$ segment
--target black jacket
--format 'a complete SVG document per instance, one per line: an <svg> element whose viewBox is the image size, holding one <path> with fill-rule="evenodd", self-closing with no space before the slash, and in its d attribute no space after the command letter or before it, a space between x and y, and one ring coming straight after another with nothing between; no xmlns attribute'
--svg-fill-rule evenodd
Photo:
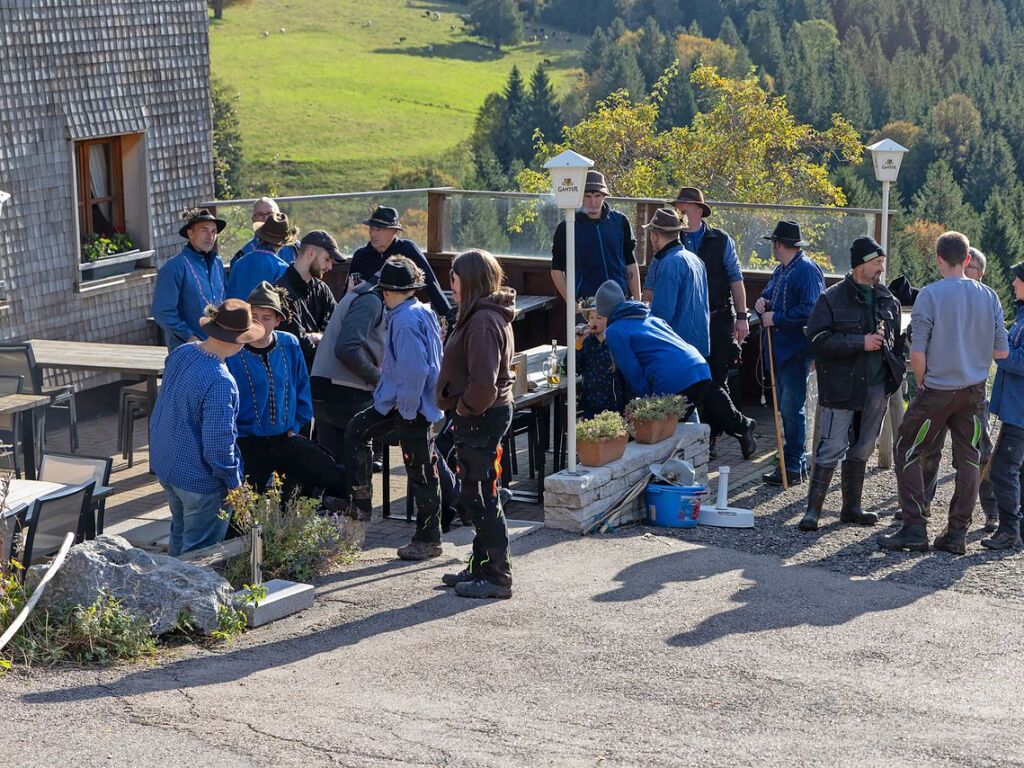
<svg viewBox="0 0 1024 768"><path fill-rule="evenodd" d="M276 285L287 290L291 317L279 326L279 330L285 331L297 336L307 365L307 370L311 370L315 355L316 347L305 334L312 333L323 333L336 306L334 297L329 287L321 280L313 278L306 284L293 265L289 265L284 274L277 280Z"/></svg>
<svg viewBox="0 0 1024 768"><path fill-rule="evenodd" d="M864 351L864 335L877 332L879 321L883 323L885 342L882 351L885 373L885 389L887 394L893 393L901 384L905 375L900 328L900 305L886 287L879 285L874 287L874 319L869 323L866 314L866 303L849 273L844 280L828 289L818 298L805 328L816 365L819 404L826 407L854 410L862 410L868 384L869 366L868 353Z"/></svg>
<svg viewBox="0 0 1024 768"><path fill-rule="evenodd" d="M359 273L364 281L379 271L388 257L396 255L406 256L424 272L426 285L424 290L432 307L437 315L447 319L451 324L454 319L454 310L441 288L434 272L424 254L412 240L396 238L383 254L379 253L368 243L354 252L349 267L349 273Z"/></svg>

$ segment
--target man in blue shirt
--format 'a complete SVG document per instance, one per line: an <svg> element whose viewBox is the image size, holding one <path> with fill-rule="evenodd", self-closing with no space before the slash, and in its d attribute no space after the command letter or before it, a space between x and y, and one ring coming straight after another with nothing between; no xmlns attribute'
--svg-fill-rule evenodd
<svg viewBox="0 0 1024 768"><path fill-rule="evenodd" d="M232 266L227 282L225 294L227 298L238 298L244 300L260 282L265 281L274 284L285 272L289 266L276 255L283 247L297 242L297 228L289 226L288 215L281 213L273 213L256 233L257 247L243 256Z"/></svg>
<svg viewBox="0 0 1024 768"><path fill-rule="evenodd" d="M764 326L771 334L771 357L784 436L784 455L775 469L762 477L768 485L782 485L782 473L784 465L789 486L802 482L806 469L806 420L805 407L807 379L810 368L810 348L804 329L819 295L824 291L824 278L820 267L803 253L802 248L810 244L802 239L799 225L792 221L779 221L771 234L764 237L772 242L773 255L780 264L775 270L755 306ZM762 337L764 360L769 364L768 331Z"/></svg>
<svg viewBox="0 0 1024 768"><path fill-rule="evenodd" d="M343 472L328 452L300 434L313 417L309 378L301 348L295 335L275 329L288 317L283 290L263 281L248 297L254 319L264 330L262 337L247 343L240 353L228 359L228 368L239 387L238 444L243 461L245 474L258 491L264 491L274 471L282 477L284 498L288 498L297 487L305 497L318 498L324 491L324 506L334 512L347 508Z"/></svg>
<svg viewBox="0 0 1024 768"><path fill-rule="evenodd" d="M281 212L275 200L269 197L261 197L254 202L251 217L252 226L255 233L272 214ZM258 238L255 236L244 245L232 256L229 267L233 267L236 261L256 248L258 244ZM297 253L296 247L292 245L285 245L276 253L280 259L288 264L292 263Z"/></svg>
<svg viewBox="0 0 1024 768"><path fill-rule="evenodd" d="M682 338L698 350L710 364L709 316L707 274L703 263L697 256L684 248L678 238L684 226L674 208L658 209L652 221L643 227L648 232L655 254L649 265L643 298L650 303L651 315L662 319ZM715 379L705 394L701 412L702 420L709 424L713 438L724 432L738 439L744 458L749 458L756 449L755 421L745 417L736 409L723 385Z"/></svg>
<svg viewBox="0 0 1024 768"><path fill-rule="evenodd" d="M606 280L614 280L625 293L638 300L641 292L639 269L635 254L636 241L628 218L608 205L606 199L610 194L603 174L590 170L587 175L582 209L575 215L575 294L577 298L591 297ZM565 300L567 259L565 224L563 220L556 228L552 243L551 277L558 294Z"/></svg>
<svg viewBox="0 0 1024 768"><path fill-rule="evenodd" d="M264 328L253 321L249 305L243 301L227 300L218 307L210 307L200 322L206 341L180 345L169 355L160 392L150 420L150 466L163 488L172 514L169 553L173 556L215 544L224 539L228 526L228 518L220 512L227 492L242 484L241 464L235 443L239 396L235 380L228 371L225 360L240 352L243 345L264 336Z"/></svg>
<svg viewBox="0 0 1024 768"><path fill-rule="evenodd" d="M206 209L186 211L179 234L188 241L183 250L161 267L157 275L151 309L154 318L163 330L169 352L184 343L207 339L200 322L208 305L218 306L223 300L225 287L224 268L217 252L217 237L226 225L225 221L217 218Z"/></svg>
<svg viewBox="0 0 1024 768"><path fill-rule="evenodd" d="M390 257L382 268L375 290L382 293L387 312L387 329L380 378L373 395L373 406L356 414L344 432L345 460L350 473L352 499L361 519L369 519L372 511L372 476L368 452L365 448L368 440L394 433L398 436L411 489L417 508L416 530L411 543L397 550L399 558L410 560L422 560L441 556L441 536L439 483L432 450L431 424L444 416L436 402L434 391L440 369L441 351L440 329L437 317L430 307L416 300L415 292L425 286L424 273L407 257Z"/></svg>

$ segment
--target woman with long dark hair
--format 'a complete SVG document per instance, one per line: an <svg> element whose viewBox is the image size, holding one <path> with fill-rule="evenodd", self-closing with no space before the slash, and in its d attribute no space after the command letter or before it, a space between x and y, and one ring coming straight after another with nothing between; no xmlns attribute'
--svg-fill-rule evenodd
<svg viewBox="0 0 1024 768"><path fill-rule="evenodd" d="M451 285L458 314L445 349L436 390L438 406L452 414L461 486L460 501L472 520L476 531L472 554L466 569L459 573L443 575L442 581L462 596L480 598L511 598L511 572L506 521L497 495L501 475L501 440L511 423L514 377L511 368L514 345L511 323L515 313L515 290L503 287L504 273L496 258L484 250L471 250L454 257L451 272Z"/></svg>

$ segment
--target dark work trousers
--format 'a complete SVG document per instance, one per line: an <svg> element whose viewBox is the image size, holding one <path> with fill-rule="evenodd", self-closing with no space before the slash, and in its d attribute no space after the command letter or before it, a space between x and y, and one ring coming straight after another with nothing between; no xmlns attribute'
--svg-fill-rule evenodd
<svg viewBox="0 0 1024 768"><path fill-rule="evenodd" d="M982 435L982 459L981 463L982 477L979 487L979 500L984 513L988 516L993 516L997 514L997 502L990 473L990 464L993 456L992 441L987 428L988 418L984 419L986 428ZM928 451L923 452L920 458L924 480L926 504L930 506L934 498L937 486L940 461L948 430L944 429L932 444Z"/></svg>
<svg viewBox="0 0 1024 768"><path fill-rule="evenodd" d="M441 541L439 484L430 431L430 422L420 413L411 421L402 419L397 409L382 415L372 406L357 414L346 427L344 455L350 475L352 501L361 512L367 515L372 511L372 458L368 441L377 438L385 438L393 433L398 437L411 490L417 510L416 527L413 540L434 543Z"/></svg>
<svg viewBox="0 0 1024 768"><path fill-rule="evenodd" d="M276 472L282 477L284 498L288 499L297 487L302 495L315 498L322 491L329 495L345 498L347 493L344 477L344 468L339 466L332 455L317 444L302 436L282 434L268 437L239 437L237 442L242 457L245 474L258 491L262 492L270 481L272 473Z"/></svg>
<svg viewBox="0 0 1024 768"><path fill-rule="evenodd" d="M699 409L704 406L704 402L708 392L714 388L714 383L710 380L702 380L694 384L680 392L678 394L686 398L690 405L685 415L680 418L680 423L687 421L690 417L695 409Z"/></svg>
<svg viewBox="0 0 1024 768"><path fill-rule="evenodd" d="M476 533L473 543L473 551L467 568L473 576L499 585L510 586L512 581L507 524L498 498L498 489L501 477L501 440L512 422L512 405L493 406L479 416L454 416L455 442L458 460L458 474L461 482L460 503L471 517Z"/></svg>
<svg viewBox="0 0 1024 768"><path fill-rule="evenodd" d="M318 384L313 405L317 431L317 441L335 456L340 458L344 458L344 440L346 427L355 415L372 405L373 392L316 380Z"/></svg>
<svg viewBox="0 0 1024 768"><path fill-rule="evenodd" d="M704 402L700 412L702 422L709 425L712 440L723 433L739 438L747 429L747 420L734 404L727 387L730 363L735 353L733 342L734 319L730 312L724 312L719 315L713 316L710 322L710 355L706 358L711 372L712 383L704 397Z"/></svg>
<svg viewBox="0 0 1024 768"><path fill-rule="evenodd" d="M438 474L442 509L442 531L447 532L454 517L458 514L463 524L471 523L467 510L462 509L460 501L461 483L456 472L450 468L456 466L454 424L451 414L447 414L442 427L436 436L434 442L434 451L438 460L436 465Z"/></svg>
<svg viewBox="0 0 1024 768"><path fill-rule="evenodd" d="M995 494L1000 522L1012 523L1017 520L1018 527L1022 516L1021 506L1022 488L1021 476L1024 469L1024 429L1014 425L1003 423L1000 435L991 462L990 478Z"/></svg>
<svg viewBox="0 0 1024 768"><path fill-rule="evenodd" d="M926 502L921 455L930 449L947 426L952 437L953 463L956 473L953 496L950 504L948 526L950 532L966 532L971 521L980 483L980 467L982 460L982 436L985 431L985 382L957 390L919 389L907 411L894 449L895 467L904 527L922 521Z"/></svg>

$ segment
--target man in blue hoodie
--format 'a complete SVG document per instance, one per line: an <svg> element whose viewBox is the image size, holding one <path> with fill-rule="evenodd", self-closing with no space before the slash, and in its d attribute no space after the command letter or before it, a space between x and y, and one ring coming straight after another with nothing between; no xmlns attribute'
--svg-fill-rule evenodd
<svg viewBox="0 0 1024 768"><path fill-rule="evenodd" d="M368 440L397 432L417 514L416 528L411 543L397 550L399 558L410 560L424 560L442 555L439 484L431 437L431 425L443 417L434 394L441 363L440 327L436 314L429 306L416 300L415 292L425 286L424 273L406 256L392 256L382 266L375 290L382 293L387 312L387 325L380 379L373 394L373 405L357 414L347 426L344 439L345 461L350 472L352 501L361 519L369 519L372 509L371 467L365 446Z"/></svg>
<svg viewBox="0 0 1024 768"><path fill-rule="evenodd" d="M207 334L200 323L207 306L219 306L224 299L225 285L224 268L217 252L217 237L226 225L225 221L217 218L206 209L187 211L179 234L188 241L182 251L162 266L157 275L151 310L153 317L163 330L169 352L184 343L206 340Z"/></svg>
<svg viewBox="0 0 1024 768"><path fill-rule="evenodd" d="M598 288L596 299L596 311L600 316L609 318L605 338L617 366L625 379L631 397L681 394L694 407L700 406L711 381L709 366L698 350L677 335L663 320L651 316L648 307L641 302L626 300L621 288L614 280L609 280Z"/></svg>
<svg viewBox="0 0 1024 768"><path fill-rule="evenodd" d="M993 456L989 478L995 495L999 518L998 527L994 535L981 541L982 545L990 549L1003 550L1022 546L1021 531L1021 476L1024 469L1024 262L1012 266L1014 295L1016 302L1016 318L1008 334L1009 356L996 361L997 369L991 393L990 412L998 416L1002 424L1002 431Z"/></svg>

